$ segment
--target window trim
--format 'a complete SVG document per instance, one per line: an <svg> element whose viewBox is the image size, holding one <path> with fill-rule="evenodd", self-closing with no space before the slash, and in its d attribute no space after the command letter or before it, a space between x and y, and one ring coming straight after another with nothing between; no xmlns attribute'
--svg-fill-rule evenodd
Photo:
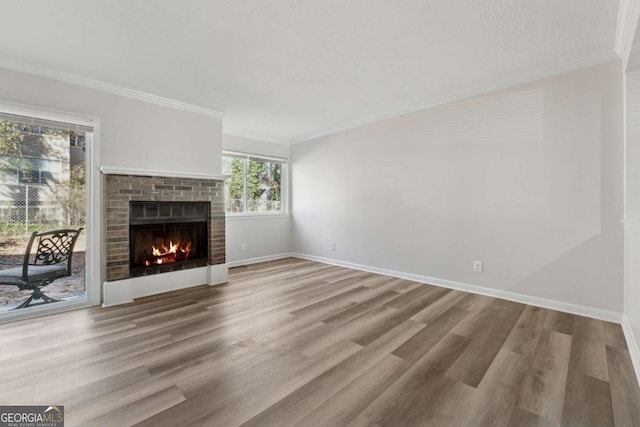
<svg viewBox="0 0 640 427"><path fill-rule="evenodd" d="M243 191L243 212L227 212L225 207L225 214L228 219L252 218L289 217L289 199L288 195L289 183L289 159L285 158L252 153L229 150L222 150L221 156L232 156L244 158L243 167L243 176L244 180ZM247 211L247 189L246 180L248 161L251 158L265 161L278 162L282 164L281 179L281 189L280 194L282 207L281 211L251 212Z"/></svg>

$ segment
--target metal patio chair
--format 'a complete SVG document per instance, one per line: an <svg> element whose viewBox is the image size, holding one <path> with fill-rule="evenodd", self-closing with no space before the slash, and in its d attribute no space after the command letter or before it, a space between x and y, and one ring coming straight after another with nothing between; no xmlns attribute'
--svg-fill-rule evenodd
<svg viewBox="0 0 640 427"><path fill-rule="evenodd" d="M28 243L22 266L0 270L0 285L11 285L16 286L21 290L32 290L30 297L14 309L29 307L34 300L44 300L41 304L45 304L60 301L43 294L41 288L62 277L70 276L72 272L71 267L74 247L82 228L78 229L64 229L42 232L33 232ZM31 254L34 247L36 252Z"/></svg>

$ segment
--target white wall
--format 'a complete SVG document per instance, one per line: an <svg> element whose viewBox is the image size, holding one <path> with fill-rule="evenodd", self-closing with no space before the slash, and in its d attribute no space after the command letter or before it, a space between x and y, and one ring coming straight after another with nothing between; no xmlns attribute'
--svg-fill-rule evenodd
<svg viewBox="0 0 640 427"><path fill-rule="evenodd" d="M290 238L291 216L249 216L237 217L227 216L226 227L226 239L227 261L232 265L239 265L247 260L251 261L265 257L271 257L290 252ZM289 159L290 155L290 146L254 140L228 135L222 135L222 145L224 150ZM240 251L242 242L246 245L246 251ZM290 194L289 190L285 188L287 198Z"/></svg>
<svg viewBox="0 0 640 427"><path fill-rule="evenodd" d="M640 166L640 106L640 68L626 72L626 144L625 169L626 173L625 180L625 303L624 311L636 343L640 342ZM633 355L634 347L630 344L630 349ZM640 370L640 366L636 365L636 369ZM636 62L639 58L634 58Z"/></svg>
<svg viewBox="0 0 640 427"><path fill-rule="evenodd" d="M623 130L621 63L615 62L398 117L292 146L293 250L300 253L454 281L610 311L623 311L623 236L621 220L623 211ZM473 260L483 260L485 271L481 274L472 272ZM336 252L330 250L330 242L336 242Z"/></svg>
<svg viewBox="0 0 640 427"><path fill-rule="evenodd" d="M220 158L221 144L221 119L160 106L115 95L100 91L8 70L0 69L0 100L59 110L84 115L100 117L101 159L103 165L150 170L219 175L221 168Z"/></svg>

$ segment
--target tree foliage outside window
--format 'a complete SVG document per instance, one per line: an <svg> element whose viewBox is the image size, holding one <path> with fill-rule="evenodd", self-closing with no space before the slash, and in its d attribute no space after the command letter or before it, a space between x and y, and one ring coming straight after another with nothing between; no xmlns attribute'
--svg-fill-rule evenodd
<svg viewBox="0 0 640 427"><path fill-rule="evenodd" d="M240 213L244 211L244 158L228 156L223 156L223 174L230 176L225 182L225 202L226 212L231 213Z"/></svg>
<svg viewBox="0 0 640 427"><path fill-rule="evenodd" d="M72 131L22 122L0 119L0 224L9 225L15 224L25 229L36 226L41 229L74 225L84 226L86 219L86 178L84 150L71 145L71 135L81 140L86 144L86 133L79 131ZM81 150L74 154L73 150Z"/></svg>
<svg viewBox="0 0 640 427"><path fill-rule="evenodd" d="M26 169L27 162L26 162L22 153L22 144L24 136L21 124L5 120L0 120L0 168L5 169Z"/></svg>
<svg viewBox="0 0 640 427"><path fill-rule="evenodd" d="M57 192L57 201L63 210L68 224L73 225L84 225L86 217L86 193L86 169L85 164L79 164L70 168L70 178L66 185L60 186Z"/></svg>
<svg viewBox="0 0 640 427"><path fill-rule="evenodd" d="M284 162L245 155L230 155L223 155L223 174L228 175L225 187L226 213L282 213L284 209L282 201L283 173Z"/></svg>
<svg viewBox="0 0 640 427"><path fill-rule="evenodd" d="M0 120L0 155L3 156L22 157L20 145L23 139L23 135L19 124L5 120Z"/></svg>

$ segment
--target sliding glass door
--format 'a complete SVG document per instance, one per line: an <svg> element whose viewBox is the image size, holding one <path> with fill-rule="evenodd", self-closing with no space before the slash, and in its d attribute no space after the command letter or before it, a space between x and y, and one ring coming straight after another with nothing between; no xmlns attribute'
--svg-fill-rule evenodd
<svg viewBox="0 0 640 427"><path fill-rule="evenodd" d="M34 294L33 287L18 286L7 272L23 266L28 243L33 233L84 228L76 240L71 254L70 275L58 274L54 280L39 287L39 291L54 300L67 301L86 297L86 266L87 184L86 149L92 138L91 130L75 125L0 113L0 313L18 308L25 300ZM26 310L34 306L56 305L37 295L28 306L18 310ZM45 255L54 251L56 243L50 238L44 247ZM53 265L57 260L50 257L44 264ZM31 257L35 256L38 248L33 245ZM69 241L64 235L65 241L59 245L67 245ZM31 258L30 263L38 261Z"/></svg>

